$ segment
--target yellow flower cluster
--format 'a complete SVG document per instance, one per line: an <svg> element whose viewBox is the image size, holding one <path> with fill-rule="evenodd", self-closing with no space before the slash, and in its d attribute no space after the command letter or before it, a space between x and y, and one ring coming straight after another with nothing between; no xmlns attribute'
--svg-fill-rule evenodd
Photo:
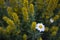
<svg viewBox="0 0 60 40"><path fill-rule="evenodd" d="M16 12L18 12L18 7L14 7L13 10Z"/></svg>
<svg viewBox="0 0 60 40"><path fill-rule="evenodd" d="M54 19L53 17L54 21L55 21L59 19L60 17L60 10L57 15L55 15Z"/></svg>
<svg viewBox="0 0 60 40"><path fill-rule="evenodd" d="M50 0L47 7L47 11L53 11L57 6L58 0Z"/></svg>
<svg viewBox="0 0 60 40"><path fill-rule="evenodd" d="M20 21L18 16L17 13L13 12L11 16L13 17L13 21L19 25L20 25Z"/></svg>
<svg viewBox="0 0 60 40"><path fill-rule="evenodd" d="M8 14L11 18L12 18L14 22L20 24L20 21L18 16L17 13L13 12L13 11L11 7L9 7L7 8Z"/></svg>
<svg viewBox="0 0 60 40"><path fill-rule="evenodd" d="M23 7L22 10L23 18L25 22L27 22L29 18L28 17L28 11L26 7Z"/></svg>
<svg viewBox="0 0 60 40"><path fill-rule="evenodd" d="M35 32L36 22L32 22L31 29L32 30L34 30Z"/></svg>
<svg viewBox="0 0 60 40"><path fill-rule="evenodd" d="M29 10L33 17L34 13L34 5L32 4L30 4L30 6Z"/></svg>
<svg viewBox="0 0 60 40"><path fill-rule="evenodd" d="M53 26L50 31L51 31L51 36L55 36L57 34L58 28L59 27Z"/></svg>
<svg viewBox="0 0 60 40"><path fill-rule="evenodd" d="M28 0L23 0L23 6L27 8L28 8Z"/></svg>
<svg viewBox="0 0 60 40"><path fill-rule="evenodd" d="M36 0L37 9L42 9L44 5L44 1L42 0Z"/></svg>
<svg viewBox="0 0 60 40"><path fill-rule="evenodd" d="M50 31L58 31L58 27L54 26L53 25Z"/></svg>
<svg viewBox="0 0 60 40"><path fill-rule="evenodd" d="M59 20L59 15L57 15L53 18L54 20L55 22L58 18Z"/></svg>
<svg viewBox="0 0 60 40"><path fill-rule="evenodd" d="M16 28L17 27L8 25L6 29L7 34L10 34L11 32L14 33L16 29Z"/></svg>
<svg viewBox="0 0 60 40"><path fill-rule="evenodd" d="M10 19L8 17L4 16L3 19L5 21L11 26L15 26L14 22Z"/></svg>
<svg viewBox="0 0 60 40"><path fill-rule="evenodd" d="M39 40L43 40L41 36L40 38L36 39Z"/></svg>
<svg viewBox="0 0 60 40"><path fill-rule="evenodd" d="M55 14L52 12L43 12L42 17L48 19L53 15Z"/></svg>
<svg viewBox="0 0 60 40"><path fill-rule="evenodd" d="M23 36L23 40L27 40L27 35L25 33Z"/></svg>
<svg viewBox="0 0 60 40"><path fill-rule="evenodd" d="M13 11L12 8L13 7L7 7L8 14L11 16Z"/></svg>
<svg viewBox="0 0 60 40"><path fill-rule="evenodd" d="M45 27L45 32L48 32L49 30L49 28L47 27Z"/></svg>
<svg viewBox="0 0 60 40"><path fill-rule="evenodd" d="M58 33L55 31L51 33L51 36L54 36Z"/></svg>

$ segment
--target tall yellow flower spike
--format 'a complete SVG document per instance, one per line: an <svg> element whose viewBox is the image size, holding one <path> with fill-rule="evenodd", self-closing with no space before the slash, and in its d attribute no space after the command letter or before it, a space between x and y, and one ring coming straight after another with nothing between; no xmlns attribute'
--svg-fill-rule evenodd
<svg viewBox="0 0 60 40"><path fill-rule="evenodd" d="M31 14L32 14L33 17L34 13L34 5L32 4L30 4L30 9L29 9Z"/></svg>
<svg viewBox="0 0 60 40"><path fill-rule="evenodd" d="M15 28L17 27L8 25L6 29L7 34L11 34L10 33L15 31L17 29Z"/></svg>
<svg viewBox="0 0 60 40"><path fill-rule="evenodd" d="M4 22L5 21L11 26L15 26L13 21L7 17L5 15L3 18Z"/></svg>
<svg viewBox="0 0 60 40"><path fill-rule="evenodd" d="M20 24L20 21L18 16L17 13L13 12L11 16L13 17L14 22Z"/></svg>
<svg viewBox="0 0 60 40"><path fill-rule="evenodd" d="M22 8L23 18L25 22L27 22L29 18L28 17L28 11L26 7L24 7Z"/></svg>
<svg viewBox="0 0 60 40"><path fill-rule="evenodd" d="M23 40L27 40L27 35L25 33L23 36Z"/></svg>
<svg viewBox="0 0 60 40"><path fill-rule="evenodd" d="M23 0L23 6L28 8L28 0Z"/></svg>
<svg viewBox="0 0 60 40"><path fill-rule="evenodd" d="M11 16L13 11L12 8L13 7L7 7L8 14Z"/></svg>
<svg viewBox="0 0 60 40"><path fill-rule="evenodd" d="M34 30L35 32L36 22L32 22L31 29L32 30Z"/></svg>

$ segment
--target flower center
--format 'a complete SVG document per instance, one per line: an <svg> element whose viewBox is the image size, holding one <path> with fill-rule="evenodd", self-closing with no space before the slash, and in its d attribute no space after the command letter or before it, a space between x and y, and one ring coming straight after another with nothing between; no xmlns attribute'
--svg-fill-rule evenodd
<svg viewBox="0 0 60 40"><path fill-rule="evenodd" d="M42 26L42 25L40 25L39 27L41 30Z"/></svg>

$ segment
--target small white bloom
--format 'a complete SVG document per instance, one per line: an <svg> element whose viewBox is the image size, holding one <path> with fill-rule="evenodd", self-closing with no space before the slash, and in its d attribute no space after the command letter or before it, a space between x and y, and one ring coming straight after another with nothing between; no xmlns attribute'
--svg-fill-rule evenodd
<svg viewBox="0 0 60 40"><path fill-rule="evenodd" d="M45 30L45 26L41 23L39 23L35 26L37 27L35 28L41 32Z"/></svg>
<svg viewBox="0 0 60 40"><path fill-rule="evenodd" d="M51 18L50 21L52 23L55 21Z"/></svg>

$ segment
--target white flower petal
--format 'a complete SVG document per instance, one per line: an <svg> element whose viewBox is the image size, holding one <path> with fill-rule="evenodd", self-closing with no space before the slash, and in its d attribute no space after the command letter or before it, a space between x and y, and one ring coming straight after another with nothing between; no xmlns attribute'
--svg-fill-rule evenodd
<svg viewBox="0 0 60 40"><path fill-rule="evenodd" d="M51 18L50 21L52 23L55 21Z"/></svg>

